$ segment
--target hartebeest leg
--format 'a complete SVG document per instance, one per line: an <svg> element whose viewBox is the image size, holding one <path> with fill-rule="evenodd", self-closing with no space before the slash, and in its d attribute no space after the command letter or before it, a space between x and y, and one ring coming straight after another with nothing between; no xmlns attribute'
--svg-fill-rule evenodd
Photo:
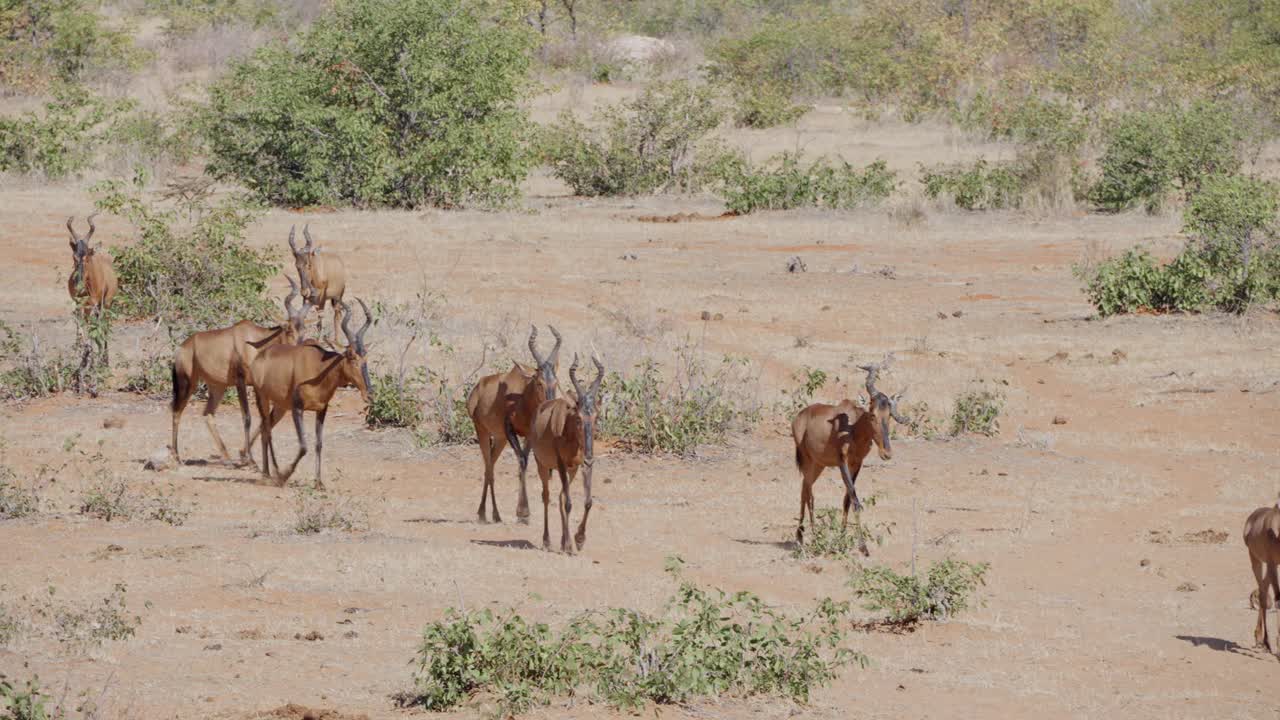
<svg viewBox="0 0 1280 720"><path fill-rule="evenodd" d="M796 533L796 540L798 544L803 544L804 524L806 510L808 509L811 526L813 522L813 486L816 479L821 473L822 468L808 465L801 468L802 478L799 522Z"/></svg>
<svg viewBox="0 0 1280 720"><path fill-rule="evenodd" d="M315 489L324 489L322 479L322 462L323 432L325 419L327 411L327 407L320 409L316 414L316 452L317 450Z"/></svg>
<svg viewBox="0 0 1280 720"><path fill-rule="evenodd" d="M579 525L575 538L577 544L578 550L582 550L585 544L586 529L587 521L592 505L592 489L591 485L590 472L584 475L583 483L585 496L584 507L584 513Z"/></svg>
<svg viewBox="0 0 1280 720"><path fill-rule="evenodd" d="M259 428L261 440L263 463L261 467L261 475L263 479L271 479L271 465L268 458L273 458L274 454L271 448L271 433L274 425L272 421L273 413L269 399L262 392L255 392L255 399L259 414L260 422Z"/></svg>
<svg viewBox="0 0 1280 720"><path fill-rule="evenodd" d="M559 499L559 506L562 529L562 539L561 546L562 552L570 554L574 553L574 547L571 543L569 529L569 515L571 511L570 488L570 481L563 462L559 462L558 471L561 481L561 491Z"/></svg>
<svg viewBox="0 0 1280 720"><path fill-rule="evenodd" d="M187 373L179 370L176 366L172 369L173 397L171 408L172 416L172 439L171 450L176 463L181 464L178 441L180 421L182 414L192 395L195 385Z"/></svg>
<svg viewBox="0 0 1280 720"><path fill-rule="evenodd" d="M240 407L245 438L245 442L241 454L241 465L255 465L251 452L252 439L251 432L251 421L247 385L242 372L236 374L236 389Z"/></svg>
<svg viewBox="0 0 1280 720"><path fill-rule="evenodd" d="M527 486L526 482L528 463L532 442L528 440L523 448L519 441L519 437L508 417L504 422L504 429L508 442L517 456L518 466L519 495L517 510L517 521L521 524L529 524L529 504L527 496Z"/></svg>
<svg viewBox="0 0 1280 720"><path fill-rule="evenodd" d="M544 521L543 550L550 550L549 531L549 503L550 497L549 484L551 473L550 468L544 468L539 464L538 473L541 481L542 489L542 501L544 508Z"/></svg>
<svg viewBox="0 0 1280 720"><path fill-rule="evenodd" d="M1255 644L1264 647L1270 652L1271 649L1266 626L1266 614L1270 598L1269 586L1271 582L1267 576L1267 572L1275 573L1275 566L1270 563L1266 563L1251 555L1251 562L1258 589L1258 617L1255 629Z"/></svg>
<svg viewBox="0 0 1280 720"><path fill-rule="evenodd" d="M860 471L860 463L851 469L846 464L842 463L838 467L841 473L846 489L846 496L844 501L843 522L842 527L847 527L848 510L852 506L855 512L861 512L863 507L856 493L856 479Z"/></svg>
<svg viewBox="0 0 1280 720"><path fill-rule="evenodd" d="M296 468L299 462L307 453L303 420L303 405L299 392L295 390L292 400L291 412L299 442L298 452L287 471L277 478L278 485L283 487Z"/></svg>
<svg viewBox="0 0 1280 720"><path fill-rule="evenodd" d="M203 414L208 430L224 460L230 461L231 457L216 427L214 418L227 386L206 383L208 394Z"/></svg>
<svg viewBox="0 0 1280 720"><path fill-rule="evenodd" d="M487 521L486 514L486 506L494 481L494 466L502 448L501 443L494 443L491 434L484 428L477 426L477 438L484 464L484 474L482 488L481 501L477 513L478 522L483 524ZM495 497L493 504L494 522L501 522Z"/></svg>

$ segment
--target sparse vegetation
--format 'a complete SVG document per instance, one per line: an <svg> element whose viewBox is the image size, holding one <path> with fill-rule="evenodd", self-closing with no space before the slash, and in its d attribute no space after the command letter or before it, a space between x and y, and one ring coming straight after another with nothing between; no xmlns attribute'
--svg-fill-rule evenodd
<svg viewBox="0 0 1280 720"><path fill-rule="evenodd" d="M492 698L501 716L524 712L555 697L586 690L612 706L637 710L647 703L674 704L723 695L778 695L805 703L813 689L828 684L842 666L852 661L865 664L865 657L840 647L848 605L825 599L803 616L792 617L766 606L760 598L744 590L733 594L701 587L679 577L678 560L669 560L669 568L681 583L663 615L653 616L622 608L584 614L557 632L542 623L531 623L510 611L500 616L488 609L466 613L450 610L445 620L427 625L415 663L414 689L401 697L401 704L445 711L477 696Z"/></svg>
<svg viewBox="0 0 1280 720"><path fill-rule="evenodd" d="M1024 190L1024 181L1015 165L1011 163L988 164L982 157L972 163L937 167L924 170L921 179L926 196L930 198L950 198L956 206L968 210L984 210L1016 207L1020 204Z"/></svg>
<svg viewBox="0 0 1280 720"><path fill-rule="evenodd" d="M513 199L529 165L524 143L528 122L520 101L535 87L528 75L533 33L520 19L516 5L467 3L460 0L340 0L310 27L287 42L279 40L232 64L230 71L212 85L201 121L210 154L208 171L219 179L236 180L268 203L294 205L340 204L405 207L428 205L502 204Z"/></svg>
<svg viewBox="0 0 1280 720"><path fill-rule="evenodd" d="M192 508L175 496L175 490L171 487L167 493L156 486L140 492L128 479L99 467L93 478L81 492L79 500L79 513L109 522L116 520L127 520L137 518L165 523L174 526L182 526L191 514Z"/></svg>
<svg viewBox="0 0 1280 720"><path fill-rule="evenodd" d="M852 559L855 553L869 555L868 542L882 545L885 535L892 532L891 525L878 524L873 527L864 523L862 513L851 513L848 528L842 525L841 512L833 507L819 510L803 544L797 546L793 553L794 558L819 558ZM875 506L877 497L873 495L864 500L865 511Z"/></svg>
<svg viewBox="0 0 1280 720"><path fill-rule="evenodd" d="M761 167L753 167L745 161L730 163L722 173L724 186L722 192L729 211L745 214L759 210L784 210L802 207L815 207L827 209L853 209L878 203L891 196L897 184L895 172L888 169L884 161L878 160L860 170L846 162L832 164L821 157L806 166L798 154L784 153Z"/></svg>
<svg viewBox="0 0 1280 720"><path fill-rule="evenodd" d="M357 532L367 530L369 526L368 510L364 503L357 498L337 490L323 490L315 489L310 486L301 486L295 489L295 521L292 530L299 534L314 534L330 530L349 532Z"/></svg>
<svg viewBox="0 0 1280 720"><path fill-rule="evenodd" d="M589 127L570 113L563 114L557 123L543 132L542 150L557 177L567 183L576 195L591 196L637 195L657 192L696 191L710 184L727 156L721 144L709 135L721 123L722 115L711 88L682 81L650 85L637 99L607 107L598 113L595 127Z"/></svg>
<svg viewBox="0 0 1280 720"><path fill-rule="evenodd" d="M40 508L40 496L36 488L23 485L19 483L16 473L7 465L0 464L0 520L21 518L36 514Z"/></svg>
<svg viewBox="0 0 1280 720"><path fill-rule="evenodd" d="M139 615L130 615L126 598L127 588L124 583L116 583L108 595L83 605L63 603L58 597L58 590L52 586L35 597L23 596L14 601L0 603L0 645L26 635L49 637L78 651L99 646L108 641L121 641L133 637L142 620ZM8 630L7 639L4 634L6 626Z"/></svg>
<svg viewBox="0 0 1280 720"><path fill-rule="evenodd" d="M414 371L406 373L402 376L389 372L372 375L373 386L370 393L370 400L366 415L366 424L373 428L387 428L391 427L414 428L421 424L424 418L420 394L425 383L426 368L417 367Z"/></svg>
<svg viewBox="0 0 1280 720"><path fill-rule="evenodd" d="M95 160L98 148L109 139L110 124L114 118L131 107L131 101L109 101L80 86L60 85L44 105L41 113L27 112L15 118L0 117L0 172L11 172L23 174L38 173L55 180L79 173Z"/></svg>
<svg viewBox="0 0 1280 720"><path fill-rule="evenodd" d="M25 338L17 331L4 324L0 329L5 332L4 349L0 354L0 361L6 361L9 367L0 372L0 398L8 400L23 400L37 398L71 389L74 385L77 373L77 362L66 350L50 350L43 346L39 337L34 335Z"/></svg>
<svg viewBox="0 0 1280 720"><path fill-rule="evenodd" d="M946 620L966 610L973 601L971 596L978 587L985 584L984 577L989 568L987 563L971 563L949 558L931 565L924 579L916 575L902 575L886 567L865 567L855 569L849 583L856 593L865 599L867 610L887 612L886 621L893 624L910 625L926 620Z"/></svg>
<svg viewBox="0 0 1280 720"><path fill-rule="evenodd" d="M788 420L806 407L813 403L815 393L828 383L828 374L822 370L805 366L792 374L792 379L795 385L791 390L784 392L784 401L782 409L782 413Z"/></svg>
<svg viewBox="0 0 1280 720"><path fill-rule="evenodd" d="M999 433L999 418L1003 404L1003 396L1001 392L985 389L975 389L964 392L956 398L951 416L951 435L958 435L972 433L993 436Z"/></svg>

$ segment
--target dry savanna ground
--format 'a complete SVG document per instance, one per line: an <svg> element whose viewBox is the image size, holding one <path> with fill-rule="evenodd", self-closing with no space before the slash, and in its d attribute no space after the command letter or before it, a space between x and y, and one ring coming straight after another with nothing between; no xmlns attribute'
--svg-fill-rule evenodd
<svg viewBox="0 0 1280 720"><path fill-rule="evenodd" d="M704 353L746 355L759 371L754 397L771 407L804 365L840 376L818 394L832 400L861 387L855 364L897 354L884 389L904 386L939 419L967 388L996 387L1007 397L998 438L899 439L892 462L870 458L859 483L880 498L867 517L894 528L872 559L902 570L914 550L922 563L948 556L991 563L981 608L907 634L854 630L847 643L872 658L867 669L848 668L804 708L780 701L718 701L661 710L665 717L1274 717L1277 661L1252 647L1251 575L1239 532L1246 514L1276 496L1275 450L1280 439L1279 320L1273 315L1093 319L1070 268L1083 259L1145 241L1167 251L1178 245L1176 216L958 213L909 200L857 213L789 212L713 221L650 223L638 216L721 211L711 201L681 198L589 202L567 197L557 182L538 178L522 212L272 212L251 230L252 243L280 248L291 224L305 222L351 266L353 294L394 304L430 291L432 323L451 352L420 342L408 359L459 376L470 372L487 342L491 367L523 357L528 322L553 323L566 335L566 354L597 349L614 369L690 341ZM541 551L536 492L534 525L515 525L515 463L509 451L499 463L497 489L505 524L475 522L482 467L475 446L419 449L406 432L366 430L354 391L342 391L326 432L327 481L369 514L367 531L293 533L298 490L259 483L252 472L211 463L212 444L194 408L184 420L183 444L192 464L159 473L143 470L143 460L167 444L170 417L165 400L108 390L95 399L67 395L0 407L3 462L25 479L45 477L46 510L33 518L0 523L0 603L84 607L126 583L128 612L141 618L135 637L84 648L34 631L0 648L0 671L94 697L105 717L250 717L291 702L377 718L401 716L388 697L407 687L420 629L450 608L514 606L523 616L555 623L586 609L616 605L656 611L673 586L662 570L667 555L682 555L690 578L727 589L750 589L783 608L802 608L821 596L849 597L841 564L790 557L799 486L785 420L771 412L759 431L704 451L697 460L643 457L601 448L588 544L577 557ZM0 197L0 318L52 346L70 344L64 217L90 207L87 194L72 187L6 187ZM796 128L736 136L760 155L798 146L863 162L881 155L911 178L917 163L995 153L936 128L869 124L821 107ZM158 486L192 512L185 524L88 519L73 506L103 468L142 488ZM117 327L112 360L134 361L145 351L151 327ZM404 337L371 329L375 372L392 364ZM603 717L615 712L579 702L535 710L531 717ZM104 216L97 235L110 247L131 237L125 221ZM839 505L839 480L829 471L818 485L819 508ZM237 447L238 417L230 405L217 416L224 437ZM543 117L580 98L566 90L538 103ZM793 254L806 260L806 274L783 272ZM313 467L307 458L294 482L309 483ZM292 454L292 430L286 428L280 446Z"/></svg>

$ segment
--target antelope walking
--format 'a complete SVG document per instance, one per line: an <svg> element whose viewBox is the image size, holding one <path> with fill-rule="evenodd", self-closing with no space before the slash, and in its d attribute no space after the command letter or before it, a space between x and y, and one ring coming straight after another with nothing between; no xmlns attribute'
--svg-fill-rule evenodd
<svg viewBox="0 0 1280 720"><path fill-rule="evenodd" d="M858 367L867 372L866 389L870 399L869 408L864 410L847 398L836 405L813 404L798 413L792 423L796 465L802 474L800 522L796 532L797 543L803 544L804 518L807 509L811 525L814 521L813 484L826 468L838 467L846 490L843 504L843 525L847 527L849 508L861 513L862 505L856 494L855 484L863 462L873 443L877 446L880 458L887 461L892 457L889 424L891 418L905 425L909 422L898 413L897 404L906 393L905 389L890 398L875 389L875 380L884 363Z"/></svg>
<svg viewBox="0 0 1280 720"><path fill-rule="evenodd" d="M295 226L291 228L288 241L303 288L304 300L316 308L321 324L324 307L326 302L331 305L333 312L332 346L337 347L340 309L346 307L342 300L345 292L346 273L345 266L340 258L322 252L320 248L314 244L307 223L303 232L306 244L300 251L295 244Z"/></svg>
<svg viewBox="0 0 1280 720"><path fill-rule="evenodd" d="M569 536L569 515L571 511L570 485L580 467L584 468L583 479L585 498L583 515L574 538L578 551L585 545L586 527L592 504L593 438L599 392L604 373L603 364L593 355L592 359L598 375L585 392L577 378L578 359L575 354L569 373L577 398L576 403L563 397L542 402L530 428L529 444L532 448L542 486L544 517L543 549L550 549L548 509L550 495L549 483L553 469L558 472L561 482L559 509L562 527L561 550L568 553L575 552Z"/></svg>
<svg viewBox="0 0 1280 720"><path fill-rule="evenodd" d="M1243 538L1249 553L1251 563L1257 586L1256 591L1258 615L1255 631L1255 643L1271 651L1266 624L1266 614L1273 591L1280 603L1280 581L1277 577L1277 567L1280 562L1280 502L1273 506L1260 508L1251 513L1244 526Z"/></svg>
<svg viewBox="0 0 1280 720"><path fill-rule="evenodd" d="M294 346L277 345L261 351L251 364L251 374L255 382L255 396L260 419L263 461L262 476L269 480L271 476L267 458L272 446L272 428L288 410L292 415L299 442L298 454L283 474L276 463L278 486L284 486L307 451L302 413L309 411L316 412L316 488L323 487L322 470L323 429L329 403L339 387L356 387L367 407L371 385L368 374L364 334L372 323L372 317L364 301L357 299L365 314L365 322L359 331L353 333L349 327L350 311L342 302L343 316L341 327L349 343L343 352L335 352L311 343Z"/></svg>
<svg viewBox="0 0 1280 720"><path fill-rule="evenodd" d="M207 385L208 395L203 413L209 432L224 460L232 460L214 422L214 417L227 387L236 386L245 434L245 443L241 453L241 462L252 463L249 407L246 386L255 384L249 373L250 365L261 349L278 344L291 345L298 344L309 305L302 303L296 311L291 305L298 296L298 285L287 275L291 291L283 302L288 319L280 325L267 328L244 319L230 327L194 333L178 347L171 370L173 392L171 405L172 419L172 441L170 449L175 462L181 464L178 439L181 416L194 390L202 381Z"/></svg>
<svg viewBox="0 0 1280 720"><path fill-rule="evenodd" d="M476 430L478 442L485 466L481 500L477 514L479 522L486 523L485 510L487 500L492 500L492 522L501 522L494 487L494 467L505 449L504 439L510 444L517 457L519 469L519 496L517 510L517 521L528 525L529 509L526 484L529 450L528 444L522 448L517 438L528 436L530 426L540 404L555 397L558 387L556 376L562 338L553 325L550 329L556 341L550 355L543 359L536 347L537 327L532 325L528 345L536 365L530 369L515 362L509 371L482 377L468 395L467 408Z"/></svg>
<svg viewBox="0 0 1280 720"><path fill-rule="evenodd" d="M68 289L72 299L80 303L84 316L88 317L90 312L108 309L118 289L118 280L110 258L103 254L99 254L88 244L97 230L93 220L97 213L93 213L87 217L89 233L81 238L73 227L74 216L67 218L66 226L71 236L69 244L73 253L73 270L68 282Z"/></svg>

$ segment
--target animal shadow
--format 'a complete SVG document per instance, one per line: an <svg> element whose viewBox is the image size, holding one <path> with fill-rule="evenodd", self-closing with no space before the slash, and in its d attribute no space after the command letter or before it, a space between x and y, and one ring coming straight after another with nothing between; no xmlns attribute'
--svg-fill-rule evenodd
<svg viewBox="0 0 1280 720"><path fill-rule="evenodd" d="M204 476L196 476L191 479L203 482L211 482L234 483L255 485L269 487L275 487L274 483L267 481L255 476L217 476L208 475Z"/></svg>
<svg viewBox="0 0 1280 720"><path fill-rule="evenodd" d="M478 545L513 549L530 550L536 550L537 548L531 541L520 539L522 540L471 540L470 543Z"/></svg>
<svg viewBox="0 0 1280 720"><path fill-rule="evenodd" d="M782 541L769 541L745 538L733 538L734 542L746 545L755 546L763 546L772 547L790 552L798 549L798 545L794 540Z"/></svg>
<svg viewBox="0 0 1280 720"><path fill-rule="evenodd" d="M1258 659L1265 659L1272 656L1264 650L1246 647L1232 641L1219 638L1199 636L1177 635L1177 639L1190 643L1196 647L1207 647L1216 651L1228 652Z"/></svg>
<svg viewBox="0 0 1280 720"><path fill-rule="evenodd" d="M408 523L443 524L464 524L465 521L450 518L432 517L424 516L404 519L403 522Z"/></svg>

